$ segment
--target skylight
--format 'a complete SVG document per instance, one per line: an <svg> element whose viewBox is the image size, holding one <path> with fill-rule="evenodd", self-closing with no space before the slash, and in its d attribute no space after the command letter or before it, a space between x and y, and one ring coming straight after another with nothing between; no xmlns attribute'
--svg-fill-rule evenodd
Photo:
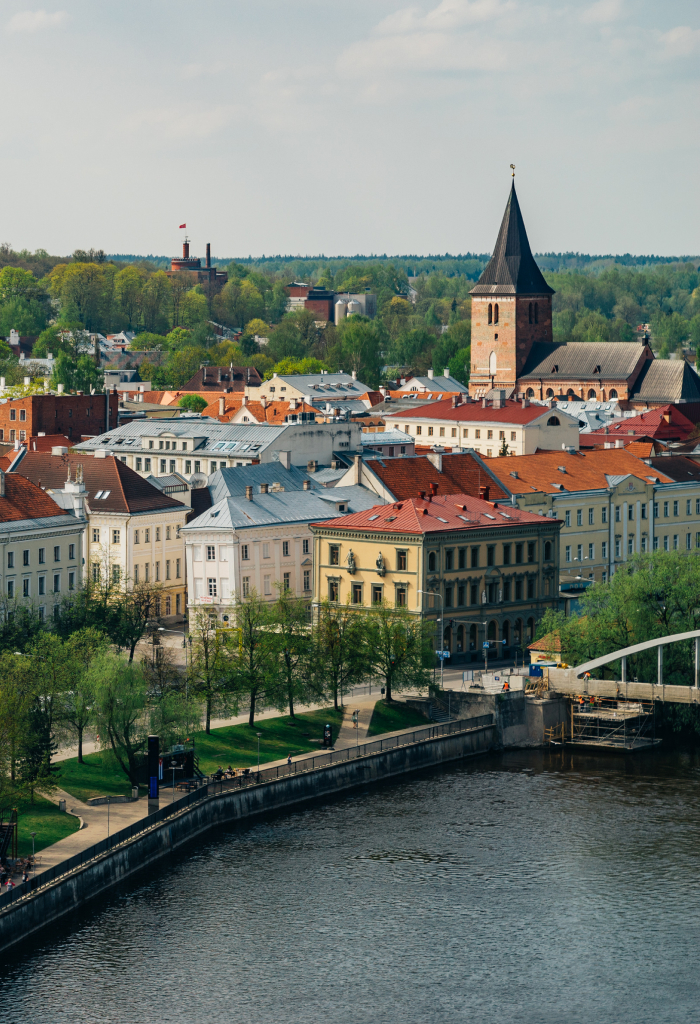
<svg viewBox="0 0 700 1024"><path fill-rule="evenodd" d="M94 496L94 500L103 500L107 498L110 494L112 490L99 490Z"/></svg>
<svg viewBox="0 0 700 1024"><path fill-rule="evenodd" d="M440 522L447 523L449 521L439 516L434 517L437 518Z"/></svg>
<svg viewBox="0 0 700 1024"><path fill-rule="evenodd" d="M380 515L376 514L369 517L369 521L373 521L379 518L379 516Z"/></svg>
<svg viewBox="0 0 700 1024"><path fill-rule="evenodd" d="M488 513L483 513L484 516L490 519L495 520L496 517Z"/></svg>
<svg viewBox="0 0 700 1024"><path fill-rule="evenodd" d="M503 512L499 512L500 515L504 518L508 519L512 518L511 516Z"/></svg>
<svg viewBox="0 0 700 1024"><path fill-rule="evenodd" d="M458 514L457 517L458 518L459 518L465 522L470 522L471 520L466 516Z"/></svg>

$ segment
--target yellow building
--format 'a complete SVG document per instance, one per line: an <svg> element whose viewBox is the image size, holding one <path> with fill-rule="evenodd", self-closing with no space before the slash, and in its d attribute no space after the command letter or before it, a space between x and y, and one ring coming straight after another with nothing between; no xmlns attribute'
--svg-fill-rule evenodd
<svg viewBox="0 0 700 1024"><path fill-rule="evenodd" d="M313 601L315 609L324 600L360 609L384 603L405 608L412 614L438 622L444 613L444 645L458 662L477 660L485 639L498 644L508 657L512 648L533 639L537 622L547 607L556 607L560 521L515 508L509 504L495 503L461 494L442 496L433 493L423 498L409 498L310 526L314 536L314 570Z"/></svg>

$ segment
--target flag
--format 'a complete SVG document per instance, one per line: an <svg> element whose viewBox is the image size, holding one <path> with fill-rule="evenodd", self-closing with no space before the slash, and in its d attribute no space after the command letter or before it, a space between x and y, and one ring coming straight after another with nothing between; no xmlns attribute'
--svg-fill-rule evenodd
<svg viewBox="0 0 700 1024"><path fill-rule="evenodd" d="M185 225L184 223L179 226L180 229L186 228L186 224Z"/></svg>

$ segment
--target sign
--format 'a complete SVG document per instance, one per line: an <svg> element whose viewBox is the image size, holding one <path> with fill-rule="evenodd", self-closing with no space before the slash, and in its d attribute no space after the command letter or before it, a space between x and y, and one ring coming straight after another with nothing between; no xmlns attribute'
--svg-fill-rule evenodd
<svg viewBox="0 0 700 1024"><path fill-rule="evenodd" d="M443 660L450 657L450 652L446 650L437 650L435 653L438 658Z"/></svg>
<svg viewBox="0 0 700 1024"><path fill-rule="evenodd" d="M482 643L482 645L483 649L488 650L490 647L490 641L486 641Z"/></svg>

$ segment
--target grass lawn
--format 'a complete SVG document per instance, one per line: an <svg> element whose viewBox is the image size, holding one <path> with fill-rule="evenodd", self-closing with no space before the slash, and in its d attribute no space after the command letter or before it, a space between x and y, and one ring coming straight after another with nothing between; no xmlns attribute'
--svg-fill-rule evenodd
<svg viewBox="0 0 700 1024"><path fill-rule="evenodd" d="M16 807L18 812L18 856L26 856L32 852L31 832L36 832L35 843L35 851L37 852L77 831L79 827L79 819L64 812L59 812L57 805L35 794L34 804L27 800L17 800L8 802L8 806Z"/></svg>
<svg viewBox="0 0 700 1024"><path fill-rule="evenodd" d="M209 775L220 766L249 767L257 764L257 732L261 733L260 742L260 763L286 758L290 752L295 755L321 749L320 741L325 723L330 723L334 739L338 734L344 713L330 708L297 715L295 719L285 716L257 721L253 728L243 724L214 729L208 737L204 731L194 733L195 749L201 772ZM98 795L118 794L131 795L130 785L110 750L84 756L84 762L81 766L75 758L60 762L61 773L58 782L61 787L82 801Z"/></svg>
<svg viewBox="0 0 700 1024"><path fill-rule="evenodd" d="M402 703L394 703L387 705L382 699L375 704L368 731L368 737L385 733L413 727L425 727L430 724L420 712Z"/></svg>

